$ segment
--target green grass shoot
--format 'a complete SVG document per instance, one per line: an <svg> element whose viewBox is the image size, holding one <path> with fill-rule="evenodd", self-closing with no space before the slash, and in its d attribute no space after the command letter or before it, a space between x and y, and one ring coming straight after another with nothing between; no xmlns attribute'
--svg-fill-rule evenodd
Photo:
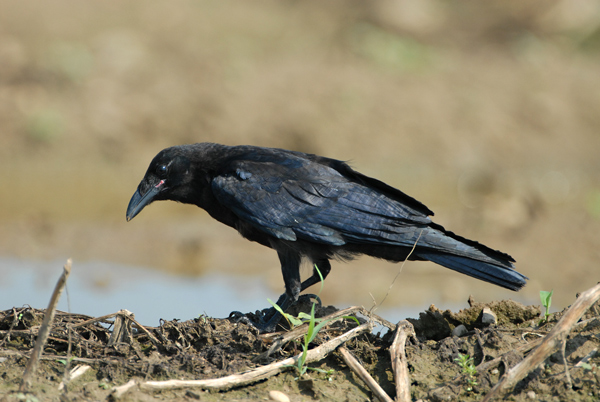
<svg viewBox="0 0 600 402"><path fill-rule="evenodd" d="M547 322L550 315L550 309L553 292L553 290L549 291L540 291L540 299L542 304L545 308L544 318L540 321L540 325L543 322Z"/></svg>
<svg viewBox="0 0 600 402"><path fill-rule="evenodd" d="M324 373L328 376L332 375L333 370L323 370L321 369L308 367L306 363L306 359L310 343L314 340L321 329L334 319L323 320L315 317L315 310L316 302L312 303L310 315L302 312L296 317L283 311L280 307L269 299L266 300L281 314L286 318L292 329L307 322L308 324L308 329L304 336L301 344L302 348L302 352L295 366L298 373L297 379L301 377L305 374L308 369ZM314 269L320 278L320 289L317 295L319 297L323 289L324 283L324 279L316 264L315 263ZM359 326L359 323L356 317L348 316L343 316L344 319L353 319Z"/></svg>
<svg viewBox="0 0 600 402"><path fill-rule="evenodd" d="M468 355L463 355L459 353L457 358L454 359L461 368L462 368L462 372L465 376L467 384L467 389L466 387L467 392L471 392L477 384L475 377L477 374L477 370L474 364L474 359Z"/></svg>

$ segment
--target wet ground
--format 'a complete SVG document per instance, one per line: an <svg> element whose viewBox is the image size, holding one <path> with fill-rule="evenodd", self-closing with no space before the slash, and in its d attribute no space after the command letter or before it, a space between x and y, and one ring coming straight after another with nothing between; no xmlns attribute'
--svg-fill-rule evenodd
<svg viewBox="0 0 600 402"><path fill-rule="evenodd" d="M383 180L423 202L436 213L435 221L455 232L511 254L530 282L516 294L427 263L406 263L390 291L401 266L362 257L348 264L335 263L321 296L326 304L377 306L377 313L388 319L415 316L433 303L442 310L466 308L468 296L486 303L512 298L526 305L539 305L539 290L554 290L553 313L570 306L575 295L599 281L600 234L600 13L596 2L539 2L386 1L376 2L267 1L259 3L183 2L177 8L165 3L148 4L125 0L82 3L66 0L17 3L0 0L0 180L0 255L14 285L38 280L48 271L23 267L57 265L72 256L82 280L71 284L76 300L67 311L74 314L101 315L89 309L125 283L126 266L137 272L128 286L129 296L150 311L167 310L140 323L157 327L159 318L194 320L202 313L222 319L230 309L217 299L199 299L188 286L184 303L164 304L157 294L174 303L170 280L145 281L155 275L144 266L198 285L198 294L217 276L242 278L246 285L259 288L257 309L284 290L276 253L243 239L196 208L172 203L157 203L126 224L125 209L151 158L164 146L201 141L282 147L351 161L355 169ZM110 350L103 370L96 350L89 349L94 363L85 383L114 385L133 376L167 378L148 358L163 362L178 354L167 339L144 355L143 336L138 333L127 347L139 353ZM529 387L540 399L585 398L597 375L594 370L571 369L582 382L575 391L559 391L563 380L557 359L550 360ZM336 382L317 376L310 382L319 391L302 390L291 371L249 388L267 390L273 380L298 398L321 395L342 382L362 396L368 394L332 355L322 363L337 369ZM423 348L435 376L414 387L420 398L458 372L451 358L439 351L447 338L425 341L413 348ZM11 309L29 303L43 309L48 294L33 286L8 299L0 297L6 320L27 329ZM386 356L386 338L366 338L353 350L372 368L376 357ZM54 360L46 362L38 387L52 393L62 367ZM75 395L103 399L109 390L74 382ZM570 347L595 342L596 330L575 328ZM25 362L19 354L7 357L11 390ZM511 326L496 331L513 344L528 340ZM165 370L186 378L199 373L176 362ZM193 337L209 330L195 320L174 331L195 331ZM477 365L485 359L471 345L473 333L459 346L476 354ZM223 371L205 355L200 365L214 374ZM25 338L6 348L22 353L30 347ZM213 393L179 392L162 396L209 397ZM115 356L125 362L121 375L108 361ZM233 330L229 323L217 320L212 331ZM129 302L119 301L101 314L128 307ZM389 372L383 369L378 377L384 385ZM231 397L244 400L244 388ZM250 337L259 351L263 340ZM56 353L65 345L56 339ZM134 398L155 398L142 392ZM11 287L4 280L0 291Z"/></svg>
<svg viewBox="0 0 600 402"><path fill-rule="evenodd" d="M301 353L301 334L278 344L278 336L286 333L260 335L249 325L203 316L189 321L164 321L157 327L141 327L128 319L127 311L103 319L58 312L41 364L29 393L18 393L19 385L44 312L28 308L17 308L0 312L0 395L1 401L34 400L64 401L105 400L143 401L150 400L239 400L268 399L271 391L283 392L291 401L356 401L373 400L373 394L348 366L337 350L330 351L324 358L308 364L309 370L300 376L296 367L291 366L248 383L236 383L235 374L251 372ZM417 319L409 319L416 332L416 338L409 338L406 346L412 399L425 401L480 400L503 375L528 355L551 330L564 312L554 314L545 322L540 322L540 308L509 301L494 302L488 305L470 300L471 307L458 312L442 311L432 306ZM600 305L595 303L571 330L567 338L564 356L569 374L567 378L562 353L557 349L513 388L508 397L516 401L596 401L600 396ZM393 331L385 329L374 334L368 330L343 343L387 394L393 398L396 392L390 358ZM348 318L332 322L322 329L310 345L311 350L357 328L358 324ZM178 384L165 390L170 380L204 380L221 378L233 381L219 385ZM471 356L476 370L469 375L456 361L462 354ZM483 324L481 316L485 306L497 315L497 324ZM316 316L331 314L337 310L331 307L317 309ZM72 379L66 373L87 369L81 376ZM451 334L460 325L466 327L460 336ZM361 323L368 322L369 316L357 314ZM310 313L310 303L298 308Z"/></svg>
<svg viewBox="0 0 600 402"><path fill-rule="evenodd" d="M537 303L539 291L555 289L554 308L563 308L598 275L600 216L600 124L598 15L582 6L563 8L559 1L548 7L520 6L520 2L462 3L449 7L443 1L378 3L266 2L259 6L211 2L202 6L189 2L176 9L158 3L148 7L132 2L76 3L60 0L50 7L42 0L26 8L3 2L0 18L0 126L3 144L0 150L0 256L47 263L74 258L75 265L99 262L156 269L197 279L211 274L258 277L271 291L264 298L279 295L283 289L277 256L272 251L240 239L238 233L215 222L197 208L169 203L154 204L133 221L125 223L125 208L151 158L164 146L201 141L283 147L348 160L360 171L383 180L425 203L436 213L435 221L455 232L511 254L531 282L518 295L426 263L407 263L382 309L465 306L467 296L486 301L514 298L526 304ZM399 266L362 257L348 265L335 263L322 297L330 304L370 306L381 302Z"/></svg>

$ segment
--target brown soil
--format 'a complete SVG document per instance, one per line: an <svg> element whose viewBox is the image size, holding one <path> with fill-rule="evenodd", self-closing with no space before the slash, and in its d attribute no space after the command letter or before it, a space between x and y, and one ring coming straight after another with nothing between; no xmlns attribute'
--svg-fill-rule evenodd
<svg viewBox="0 0 600 402"><path fill-rule="evenodd" d="M455 232L513 255L519 270L532 279L518 296L428 263L407 263L401 281L412 285L398 288L388 296L386 308L398 306L458 305L471 295L483 301L517 298L527 304L537 303L539 290L555 290L553 306L560 310L571 302L571 296L597 281L600 240L600 73L600 15L589 1L440 1L267 1L258 3L184 2L176 6L127 0L92 2L31 0L25 8L18 2L2 2L0 17L0 157L0 255L26 259L107 261L200 276L208 272L264 275L276 295L283 289L277 256L272 251L240 239L236 232L214 221L198 208L167 203L154 205L129 224L125 222L125 209L151 158L165 146L200 141L282 147L347 160L360 171L383 180L422 201L436 213L435 220ZM370 259L334 266L322 296L332 305L371 305L371 298L381 300L397 270L388 263Z"/></svg>
<svg viewBox="0 0 600 402"><path fill-rule="evenodd" d="M436 221L458 233L512 254L531 282L516 296L536 303L539 291L554 289L554 307L562 309L572 302L572 295L597 281L600 252L600 73L600 16L593 2L543 1L346 1L182 2L178 4L126 0L91 2L33 0L29 2L0 2L0 169L2 173L0 220L0 255L29 259L99 260L138 265L198 276L212 271L263 275L278 295L283 285L275 253L245 241L195 208L169 203L154 207L126 225L125 208L151 158L164 146L201 141L283 147L348 160L360 171L379 178L421 200L436 212ZM32 395L41 400L101 400L129 379L214 378L265 363L253 359L267 348L268 342L240 324L207 318L183 322L166 322L150 331L161 340L156 346L134 327L131 340L108 347L111 324L86 324L72 333L70 366L85 363L93 368L60 391L56 390L66 368L62 361L69 345L65 324L90 318L62 313L57 319ZM420 339L408 347L414 400L478 400L504 371L522 358L521 347L549 331L560 312L544 327L536 327L538 311L508 302L487 303L500 317L496 328L477 325L480 304L457 314L430 309L414 322ZM314 366L335 369L331 376L310 372L310 379L297 380L293 369L262 382L225 392L193 390L126 393L125 400L266 398L269 390L280 389L293 399L370 400L369 390L347 369L336 352ZM598 356L589 360L590 369L572 366L599 345L598 309L585 319L596 319L572 330L565 351L574 386L567 388L560 351L518 385L512 399L561 400L599 400ZM470 295L487 302L509 297L503 290L425 263L410 263L384 307L457 303ZM41 314L40 310L17 308L0 313L0 395L8 400L28 399L16 393ZM382 298L397 270L382 261L362 260L332 270L322 296L333 303L367 305ZM364 335L347 345L389 394L393 394L388 350L389 336ZM475 388L469 392L454 359L459 352L472 354L480 370ZM291 343L269 359L279 359L298 352L298 344ZM448 335L462 321L470 332L459 338ZM502 365L482 367L495 356L504 356ZM322 338L344 330L338 326L323 334Z"/></svg>
<svg viewBox="0 0 600 402"><path fill-rule="evenodd" d="M3 401L29 400L70 401L115 399L114 389L134 378L140 381L179 379L197 380L224 377L296 355L301 351L299 341L290 341L270 355L265 355L274 341L273 334L261 335L245 324L237 324L228 319L199 318L183 322L168 321L155 328L147 327L142 331L125 318L118 340L115 336L115 317L98 321L83 315L58 313L30 394L22 394L17 391L44 312L29 308L15 308L0 313L0 394ZM547 323L539 326L540 310L537 306L525 306L510 300L484 304L470 301L471 307L457 313L438 310L434 305L412 321L418 338L407 342L412 399L425 401L480 400L507 370L527 356L534 342L548 333L564 312L553 314ZM236 400L267 399L271 390L284 392L293 401L325 400L332 401L360 401L373 399L371 392L346 365L335 350L322 360L308 366L331 372L309 371L299 378L296 369L292 367L279 374L253 384L220 390L207 390L191 387L160 391L144 390L135 386L120 396L121 400L141 401L152 400ZM567 382L562 354L558 350L515 386L509 398L516 401L595 401L600 397L600 356L594 352L600 347L600 304L589 309L580 323L573 328L567 340L565 356L572 383ZM395 390L389 352L393 332L384 330L384 334L367 333L349 341L345 345L387 393L394 398ZM322 330L312 344L312 348L358 325L347 319L333 323ZM472 356L477 367L476 384L470 389L465 375L455 360L460 353ZM84 375L68 382L62 391L58 387L65 379L65 372L79 365L92 366ZM498 316L498 325L483 325L479 317L486 305ZM462 323L469 331L460 337L451 335L451 330ZM335 307L318 308L316 316L332 313ZM575 366L582 358L592 355L585 366ZM69 333L68 327L89 321L93 322L78 326Z"/></svg>

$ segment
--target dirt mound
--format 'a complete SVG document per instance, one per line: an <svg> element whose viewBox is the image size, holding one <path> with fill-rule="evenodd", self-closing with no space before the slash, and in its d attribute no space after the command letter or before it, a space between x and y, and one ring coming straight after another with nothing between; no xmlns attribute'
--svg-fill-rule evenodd
<svg viewBox="0 0 600 402"><path fill-rule="evenodd" d="M367 371L388 395L396 394L390 352L394 331L374 334L369 323L374 320L394 329L394 325L360 308L341 311L331 307L317 309L316 316L328 315L336 319L323 328L309 345L310 352L323 349L323 357L307 365L311 368L301 377L295 367L282 363L302 353L302 341L307 325L274 334L260 334L253 328L230 319L218 319L202 316L192 320L163 322L157 327L143 327L125 310L99 318L58 312L30 395L17 392L45 311L24 307L0 312L0 394L3 400L98 400L123 398L127 400L164 400L178 398L209 400L267 398L270 391L279 390L295 401L306 400L356 401L374 398L373 394L348 365L336 347L326 351L327 345L340 339ZM506 372L524 359L554 327L565 312L554 313L546 323L540 323L540 309L535 306L525 306L509 300L483 304L470 300L470 307L457 313L442 311L432 306L417 319L411 320L417 335L405 343L412 400L448 401L453 400L478 400L494 386ZM567 338L564 354L558 349L514 386L511 396L514 400L563 400L580 401L597 400L600 396L600 357L597 353L600 342L600 307L597 302L583 315L583 320L573 326ZM483 324L482 313L486 307L496 315L497 324ZM462 368L456 360L467 355L474 359ZM360 326L353 320L339 317L351 313L359 317ZM84 374L75 378L71 373L87 369ZM258 372L263 374L250 380L246 379ZM459 337L455 330L464 325ZM277 370L269 373L269 368L278 366ZM305 305L303 310L310 311L310 305ZM570 375L564 375L566 366ZM469 374L469 367L476 369Z"/></svg>

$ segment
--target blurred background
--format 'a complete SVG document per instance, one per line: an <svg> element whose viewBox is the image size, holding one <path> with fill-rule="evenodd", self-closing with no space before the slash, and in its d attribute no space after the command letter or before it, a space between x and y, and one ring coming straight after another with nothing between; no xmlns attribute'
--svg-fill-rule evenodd
<svg viewBox="0 0 600 402"><path fill-rule="evenodd" d="M72 312L99 315L125 308L144 315L144 324L156 324L161 317L187 319L204 312L212 316L225 316L232 309L247 311L267 306L266 297L274 299L284 290L276 252L245 240L198 208L174 203L155 203L129 224L125 221L125 208L153 156L166 146L204 141L289 148L349 161L357 170L380 179L422 201L437 214L434 221L455 232L511 254L530 281L524 290L516 294L425 262L407 262L379 311L388 318L409 310L413 316L433 303L442 308L464 308L470 294L478 301L508 298L539 305L539 291L554 289L553 310L561 309L600 278L600 0L491 1L479 2L429 0L335 1L217 1L143 2L118 0L98 2L58 1L1 2L0 7L0 268L0 310L28 303L43 309L66 257L74 258L70 305ZM323 302L339 306L380 303L401 266L364 257L347 264L335 263L322 294ZM197 286L197 293L181 291L185 286Z"/></svg>

